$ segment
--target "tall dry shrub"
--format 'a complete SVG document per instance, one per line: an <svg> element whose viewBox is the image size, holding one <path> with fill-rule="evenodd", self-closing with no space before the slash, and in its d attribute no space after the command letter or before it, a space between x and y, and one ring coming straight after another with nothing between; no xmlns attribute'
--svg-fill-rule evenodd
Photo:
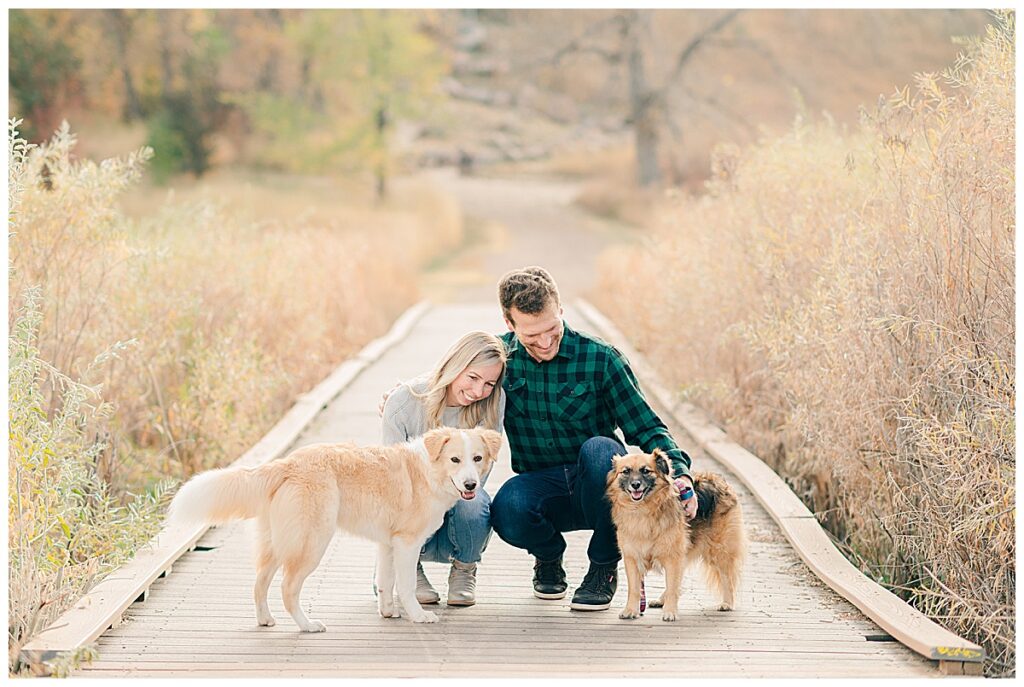
<svg viewBox="0 0 1024 687"><path fill-rule="evenodd" d="M715 157L715 176L703 197L679 200L646 245L625 255L605 256L600 301L689 397L712 412L739 439L783 475L867 574L897 591L938 622L987 647L987 674L1004 675L1015 672L1014 205L1014 15L1001 13L983 40L972 42L963 60L943 75L919 75L915 89L904 89L865 114L859 131L846 133L830 123L797 122L790 134L740 150L721 147Z"/></svg>
<svg viewBox="0 0 1024 687"><path fill-rule="evenodd" d="M117 211L118 196L140 178L149 150L97 164L74 157L74 137L65 124L47 144L31 149L12 130L9 143L10 249L10 438L11 660L24 641L75 600L96 579L132 553L157 527L165 480L185 479L194 472L226 463L258 440L293 402L372 337L377 336L416 298L416 271L439 248L461 240L461 217L452 201L427 192L401 209L365 209L348 213L343 222L321 223L297 215L293 221L242 222L216 202L167 203L136 221Z"/></svg>

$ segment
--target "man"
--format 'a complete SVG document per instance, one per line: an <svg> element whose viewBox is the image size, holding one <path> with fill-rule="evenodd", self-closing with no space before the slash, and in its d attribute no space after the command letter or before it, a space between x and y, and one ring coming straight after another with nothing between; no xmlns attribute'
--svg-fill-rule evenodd
<svg viewBox="0 0 1024 687"><path fill-rule="evenodd" d="M594 337L572 330L564 322L557 286L549 274L538 266L508 272L499 283L499 299L509 332L502 336L508 352L505 380L506 404L504 426L511 447L512 467L517 474L502 485L491 503L491 523L495 532L505 541L534 555L534 595L543 599L562 599L568 590L561 558L566 546L563 531L594 530L588 546L589 570L573 596L570 607L577 610L603 610L609 608L616 589L619 552L604 487L614 456L627 452L613 432L618 426L627 441L647 452L659 447L671 458L673 477L685 496L686 517L693 518L698 508L689 473L690 457L677 446L667 428L647 402L626 359L617 349Z"/></svg>

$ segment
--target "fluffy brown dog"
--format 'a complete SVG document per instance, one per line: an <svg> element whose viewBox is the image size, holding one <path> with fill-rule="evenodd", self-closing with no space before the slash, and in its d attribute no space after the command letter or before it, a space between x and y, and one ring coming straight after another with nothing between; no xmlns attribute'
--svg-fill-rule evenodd
<svg viewBox="0 0 1024 687"><path fill-rule="evenodd" d="M663 607L662 620L674 621L677 616L682 575L689 564L699 558L703 561L709 584L717 590L721 598L720 610L731 610L734 605L745 548L741 508L735 493L721 475L705 472L693 473L694 486L698 499L698 514L689 524L685 519L678 492L670 477L670 466L666 455L656 449L653 454L638 453L615 457L608 476L607 491L628 581L628 598L620 618L631 619L640 617L641 584L646 571L660 567L664 569L667 583L663 597L651 603L651 607Z"/></svg>

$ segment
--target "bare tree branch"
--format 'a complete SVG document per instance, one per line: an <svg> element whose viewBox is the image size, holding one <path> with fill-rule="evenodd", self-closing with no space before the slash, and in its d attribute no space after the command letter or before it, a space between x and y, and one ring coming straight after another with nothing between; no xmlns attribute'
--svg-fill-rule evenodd
<svg viewBox="0 0 1024 687"><path fill-rule="evenodd" d="M739 9L733 9L722 16L705 30L695 36L680 54L672 71L665 83L664 91L678 78L686 65L705 41L722 30L735 19L743 10Z"/></svg>
<svg viewBox="0 0 1024 687"><path fill-rule="evenodd" d="M574 41L559 49L554 55L549 58L552 63L558 65L565 56L570 54L577 55L590 53L598 56L610 64L619 64L622 60L622 55L621 51L611 51L595 46L581 46Z"/></svg>
<svg viewBox="0 0 1024 687"><path fill-rule="evenodd" d="M616 64L622 60L621 52L607 50L594 45L584 45L584 41L593 37L601 32L606 28L617 26L620 33L624 28L626 18L620 13L616 13L589 26L579 35L547 57L542 57L531 63L526 64L527 69L546 64L559 64L564 57L571 54L590 53L597 54L610 63Z"/></svg>

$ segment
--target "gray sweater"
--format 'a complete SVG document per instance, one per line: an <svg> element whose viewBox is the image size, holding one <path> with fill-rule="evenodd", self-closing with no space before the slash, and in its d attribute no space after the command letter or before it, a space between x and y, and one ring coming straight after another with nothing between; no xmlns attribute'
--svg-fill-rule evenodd
<svg viewBox="0 0 1024 687"><path fill-rule="evenodd" d="M382 444L389 445L406 442L418 438L427 431L427 425L423 400L413 395L412 391L423 393L427 386L427 380L421 377L402 384L389 395L384 408L382 422ZM446 426L458 427L460 407L445 407L442 417L442 424ZM493 393L499 393L498 420L497 431L502 432L506 398L503 390L499 387Z"/></svg>

